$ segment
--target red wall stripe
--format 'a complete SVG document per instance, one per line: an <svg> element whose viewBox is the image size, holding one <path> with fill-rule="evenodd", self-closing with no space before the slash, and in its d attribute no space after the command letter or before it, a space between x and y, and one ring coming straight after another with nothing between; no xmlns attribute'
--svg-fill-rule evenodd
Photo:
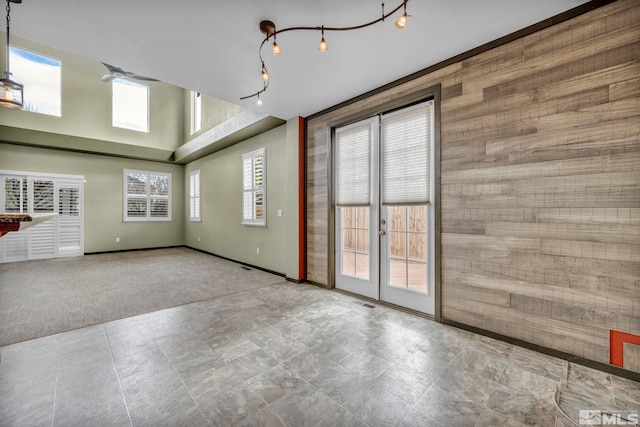
<svg viewBox="0 0 640 427"><path fill-rule="evenodd" d="M305 196L306 182L305 178L306 174L305 169L305 121L303 117L298 118L299 147L299 156L298 160L299 176L298 192L299 204L298 208L299 210L299 267L298 279L306 279L306 227Z"/></svg>
<svg viewBox="0 0 640 427"><path fill-rule="evenodd" d="M640 346L640 336L613 330L610 330L610 364L621 367L624 367L624 342L634 344Z"/></svg>

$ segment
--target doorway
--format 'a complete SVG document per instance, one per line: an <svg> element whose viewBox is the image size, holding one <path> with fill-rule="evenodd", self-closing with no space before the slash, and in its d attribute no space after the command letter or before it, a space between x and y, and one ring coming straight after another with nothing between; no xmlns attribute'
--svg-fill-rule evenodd
<svg viewBox="0 0 640 427"><path fill-rule="evenodd" d="M335 287L340 289L429 314L435 315L435 190L434 100L374 116L336 129L333 144L335 171Z"/></svg>
<svg viewBox="0 0 640 427"><path fill-rule="evenodd" d="M48 174L1 170L0 175L0 210L9 213L58 213L51 219L19 232L8 233L0 239L0 263L39 259L82 256L84 254L83 235L83 176Z"/></svg>

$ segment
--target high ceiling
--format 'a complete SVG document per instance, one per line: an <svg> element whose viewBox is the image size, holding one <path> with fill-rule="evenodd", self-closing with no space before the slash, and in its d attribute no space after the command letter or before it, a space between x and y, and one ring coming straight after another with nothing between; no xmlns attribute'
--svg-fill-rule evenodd
<svg viewBox="0 0 640 427"><path fill-rule="evenodd" d="M282 33L277 39L284 53L276 57L271 56L269 44L264 46L263 55L271 76L269 89L262 97L264 104L257 108L255 100L239 101L241 96L253 93L262 87L258 47L264 36L257 27L261 20L271 19L279 29L294 26L352 26L376 19L382 14L379 0L171 0L23 0L22 4L12 5L11 33L40 43L107 63L175 85L194 90L284 119L309 115L535 23L587 2L581 0L410 0L407 7L410 18L405 31L396 30L394 23L400 12L384 22L362 30L325 33L329 51L318 52L320 33L312 31ZM386 0L386 11L393 9L402 0Z"/></svg>

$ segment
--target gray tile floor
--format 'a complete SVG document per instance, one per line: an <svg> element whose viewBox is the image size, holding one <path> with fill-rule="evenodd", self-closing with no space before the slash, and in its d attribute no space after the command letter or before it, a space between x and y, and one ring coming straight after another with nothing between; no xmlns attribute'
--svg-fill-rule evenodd
<svg viewBox="0 0 640 427"><path fill-rule="evenodd" d="M595 409L630 414L640 409L640 384L381 306L366 308L361 300L311 285L281 284L177 307L0 348L0 426L205 426L209 425L290 426L510 426L533 425L561 427L573 425L559 413L552 401L553 390L560 388L560 407L578 423L578 409Z"/></svg>

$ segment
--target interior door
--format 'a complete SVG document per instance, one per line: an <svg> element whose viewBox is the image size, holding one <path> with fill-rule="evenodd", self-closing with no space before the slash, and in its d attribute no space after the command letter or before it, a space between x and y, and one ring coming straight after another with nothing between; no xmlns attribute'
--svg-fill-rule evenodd
<svg viewBox="0 0 640 427"><path fill-rule="evenodd" d="M336 287L345 290L430 314L435 314L435 245L434 232L435 228L433 163L434 155L433 132L433 100L337 129L334 140L336 175L334 180L336 188L336 260Z"/></svg>

